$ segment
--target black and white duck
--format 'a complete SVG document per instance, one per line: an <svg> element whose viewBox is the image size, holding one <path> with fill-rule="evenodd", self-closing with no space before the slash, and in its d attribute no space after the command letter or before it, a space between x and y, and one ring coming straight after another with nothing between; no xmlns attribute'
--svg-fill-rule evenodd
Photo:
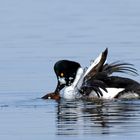
<svg viewBox="0 0 140 140"><path fill-rule="evenodd" d="M132 64L128 63L122 63L119 61L108 64L106 61L108 53L108 49L105 49L92 63L88 68L83 69L79 63L77 62L66 60L61 60L55 63L54 68L54 70L56 74L58 83L56 88L54 92L46 95L41 98L46 99L58 99L63 98L67 99L88 98L112 99L117 98L125 98L129 99L134 98L139 98L140 96L140 83L136 81L129 78L118 76L113 76L113 74L118 72L123 73L131 74L134 75L138 75L137 71L133 66Z"/></svg>

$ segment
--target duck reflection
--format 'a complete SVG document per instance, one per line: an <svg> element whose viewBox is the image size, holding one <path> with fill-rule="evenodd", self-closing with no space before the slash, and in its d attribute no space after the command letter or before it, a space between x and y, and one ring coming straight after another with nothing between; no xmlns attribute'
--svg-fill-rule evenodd
<svg viewBox="0 0 140 140"><path fill-rule="evenodd" d="M96 101L67 101L61 100L58 102L57 109L57 115L56 119L57 129L57 135L78 135L82 133L83 134L108 134L114 131L119 131L113 128L117 127L116 128L120 126L121 128L122 124L123 124L127 123L127 127L131 120L135 121L131 118L136 118L134 112L136 112L136 105L138 104L132 104L132 102L130 101L104 101L100 100Z"/></svg>

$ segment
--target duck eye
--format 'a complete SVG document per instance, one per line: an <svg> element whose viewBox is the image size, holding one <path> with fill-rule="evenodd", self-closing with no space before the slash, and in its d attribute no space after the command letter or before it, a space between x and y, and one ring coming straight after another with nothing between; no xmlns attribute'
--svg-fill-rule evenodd
<svg viewBox="0 0 140 140"><path fill-rule="evenodd" d="M60 76L63 77L64 75L64 73L60 73Z"/></svg>

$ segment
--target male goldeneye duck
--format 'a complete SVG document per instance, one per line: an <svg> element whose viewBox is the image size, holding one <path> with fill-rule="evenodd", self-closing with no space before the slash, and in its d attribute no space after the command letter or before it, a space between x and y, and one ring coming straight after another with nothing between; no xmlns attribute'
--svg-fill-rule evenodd
<svg viewBox="0 0 140 140"><path fill-rule="evenodd" d="M140 84L137 82L129 78L126 78L118 76L112 76L113 73L117 72L126 73L134 75L138 75L136 69L132 67L134 65L127 63L116 62L109 64L105 63L107 58L108 50L107 48L106 50L99 55L92 63L87 69L83 69L80 65L79 63L73 61L65 60L61 60L55 63L54 68L54 70L56 74L58 83L56 88L54 92L46 95L41 98L46 99L58 99L63 98L67 99L88 98L113 99L114 98L139 98L140 96Z"/></svg>

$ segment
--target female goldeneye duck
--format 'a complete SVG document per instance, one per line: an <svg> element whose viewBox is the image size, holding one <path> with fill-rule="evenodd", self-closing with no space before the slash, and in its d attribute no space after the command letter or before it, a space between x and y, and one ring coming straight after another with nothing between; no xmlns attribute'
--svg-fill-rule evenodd
<svg viewBox="0 0 140 140"><path fill-rule="evenodd" d="M132 67L133 65L128 63L124 63L116 62L109 64L105 63L106 61L107 56L108 52L108 49L107 49L99 55L87 69L82 69L79 63L73 61L65 60L61 60L57 62L54 66L54 70L56 74L58 83L56 88L54 92L46 95L41 98L46 99L60 99L61 97L66 99L87 98L99 98L104 99L123 98L139 98L140 96L140 84L137 82L131 79L117 76L112 76L113 73L118 72L131 74L136 75L138 75L136 69Z"/></svg>

